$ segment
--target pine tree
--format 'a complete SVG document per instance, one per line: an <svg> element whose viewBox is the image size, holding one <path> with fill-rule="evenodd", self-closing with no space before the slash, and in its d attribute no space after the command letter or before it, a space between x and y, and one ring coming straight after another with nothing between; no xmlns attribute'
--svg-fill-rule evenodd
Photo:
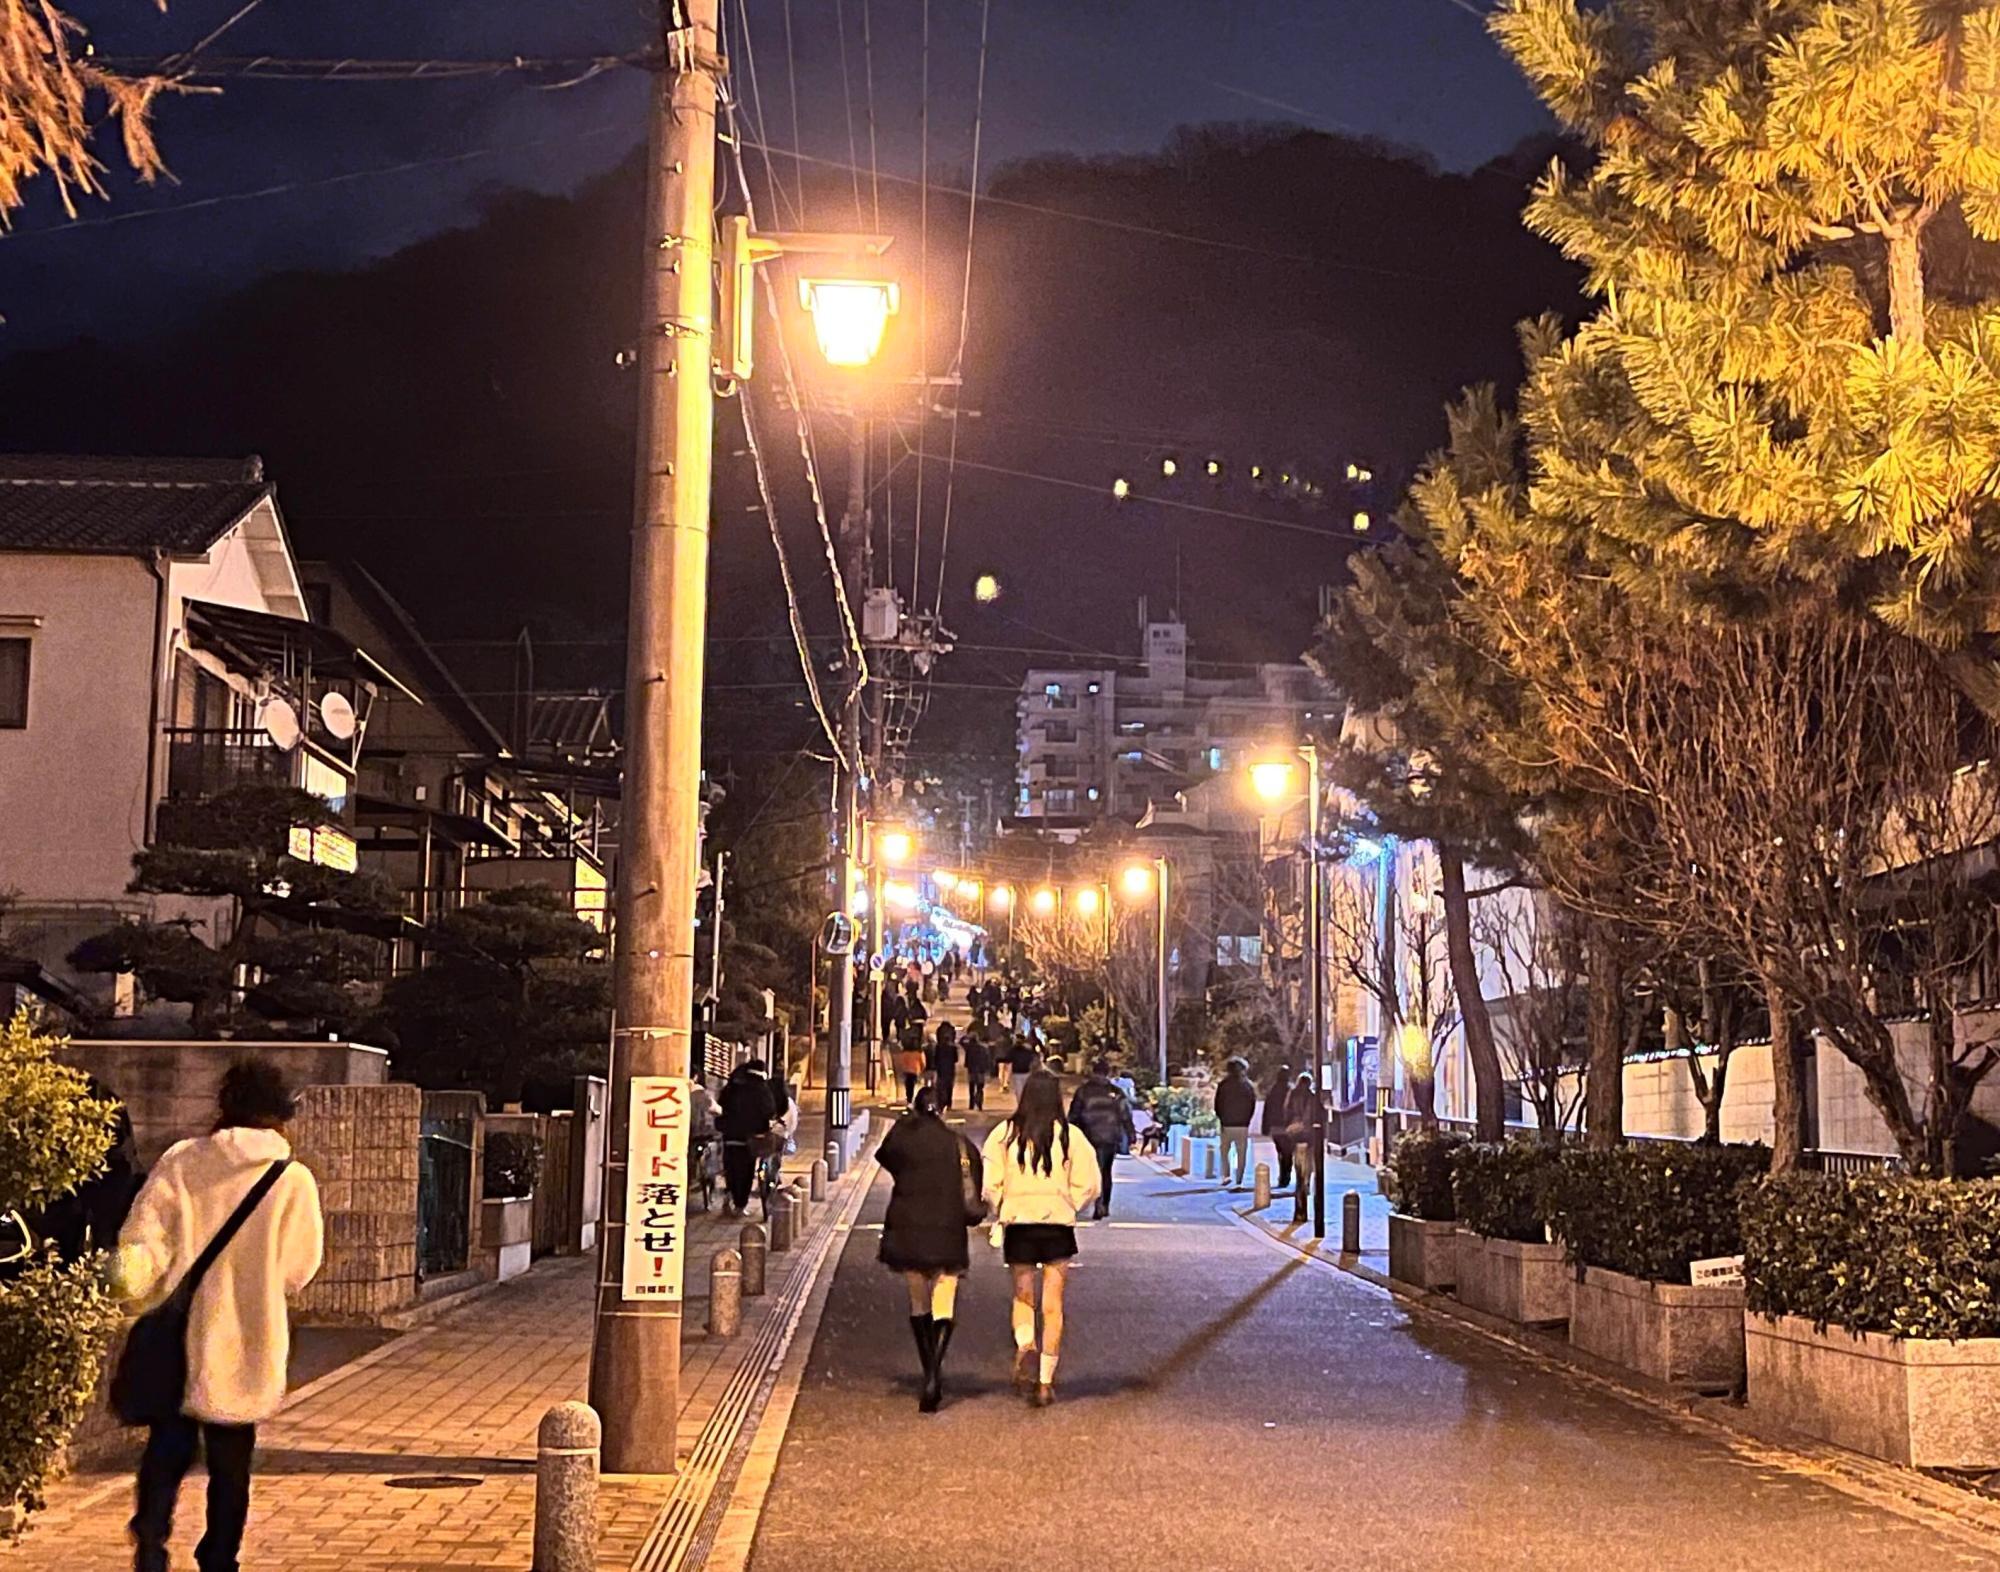
<svg viewBox="0 0 2000 1572"><path fill-rule="evenodd" d="M1567 339L1550 323L1530 334L1530 381L1523 398L1531 510L1547 529L1587 534L1592 555L1620 586L1647 603L1740 611L1812 583L1861 598L1893 627L1950 646L1979 630L2000 572L2000 164L2000 7L1979 0L1506 0L1492 28L1556 116L1596 154L1586 175L1551 166L1528 210L1527 222L1586 268L1598 311Z"/></svg>

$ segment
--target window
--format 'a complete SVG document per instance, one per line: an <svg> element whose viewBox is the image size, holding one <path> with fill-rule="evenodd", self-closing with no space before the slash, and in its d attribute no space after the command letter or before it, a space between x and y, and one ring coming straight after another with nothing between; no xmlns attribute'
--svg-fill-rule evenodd
<svg viewBox="0 0 2000 1572"><path fill-rule="evenodd" d="M1076 806L1076 795L1074 789L1052 789L1046 792L1044 799L1044 810L1048 815L1065 815L1074 813Z"/></svg>
<svg viewBox="0 0 2000 1572"><path fill-rule="evenodd" d="M1219 935L1216 940L1216 964L1225 967L1234 966L1255 967L1262 965L1263 943L1261 935Z"/></svg>
<svg viewBox="0 0 2000 1572"><path fill-rule="evenodd" d="M1224 768L1225 750L1219 746L1212 746L1208 751L1208 766L1210 770L1219 772Z"/></svg>
<svg viewBox="0 0 2000 1572"><path fill-rule="evenodd" d="M27 725L30 672L31 640L24 638L0 638L0 729L21 729Z"/></svg>

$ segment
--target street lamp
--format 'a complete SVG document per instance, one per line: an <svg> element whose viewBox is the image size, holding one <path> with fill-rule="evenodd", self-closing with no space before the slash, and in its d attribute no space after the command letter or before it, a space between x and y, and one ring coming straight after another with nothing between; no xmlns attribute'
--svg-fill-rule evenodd
<svg viewBox="0 0 2000 1572"><path fill-rule="evenodd" d="M871 363L880 349L889 316L899 309L899 290L895 283L877 280L826 278L800 278L799 283L801 302L811 315L822 354L831 366L853 368Z"/></svg>
<svg viewBox="0 0 2000 1572"><path fill-rule="evenodd" d="M1156 1049L1159 1080L1164 1086L1168 1078L1168 1039L1169 1017L1168 981L1168 917L1170 886L1170 871L1166 856L1159 856L1149 864L1136 863L1126 866L1121 881L1124 893L1133 900L1143 899L1149 892L1157 893L1156 1020Z"/></svg>
<svg viewBox="0 0 2000 1572"><path fill-rule="evenodd" d="M1031 898L1031 908L1037 916L1046 917L1054 913L1057 906L1057 895L1053 889L1046 887L1035 889Z"/></svg>
<svg viewBox="0 0 2000 1572"><path fill-rule="evenodd" d="M1315 1086L1321 1090L1312 1118L1315 1159L1313 1167L1313 1223L1315 1239L1325 1237L1325 1198L1324 1194L1326 1043L1321 846L1321 815L1322 789L1319 751L1310 741L1294 749L1307 766L1307 833L1308 875L1306 923L1313 1039L1313 1073ZM1265 801L1278 802L1291 795L1295 766L1291 759L1254 762L1249 772L1252 787Z"/></svg>
<svg viewBox="0 0 2000 1572"><path fill-rule="evenodd" d="M884 861L891 866L901 866L910 861L914 851L914 838L910 832L902 829L890 828L883 831L880 836L880 850Z"/></svg>
<svg viewBox="0 0 2000 1572"><path fill-rule="evenodd" d="M1099 909L1098 890L1093 886L1085 886L1074 893L1072 903L1079 916L1088 918L1095 915Z"/></svg>

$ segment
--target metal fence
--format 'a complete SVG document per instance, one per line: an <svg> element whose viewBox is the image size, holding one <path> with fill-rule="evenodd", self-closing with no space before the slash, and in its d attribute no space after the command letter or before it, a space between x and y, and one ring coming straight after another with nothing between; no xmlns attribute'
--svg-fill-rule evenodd
<svg viewBox="0 0 2000 1572"><path fill-rule="evenodd" d="M450 1274L468 1269L475 1200L472 1189L474 1160L474 1121L470 1112L434 1107L428 1097L422 1117L419 1150L418 1228L417 1246L419 1279Z"/></svg>

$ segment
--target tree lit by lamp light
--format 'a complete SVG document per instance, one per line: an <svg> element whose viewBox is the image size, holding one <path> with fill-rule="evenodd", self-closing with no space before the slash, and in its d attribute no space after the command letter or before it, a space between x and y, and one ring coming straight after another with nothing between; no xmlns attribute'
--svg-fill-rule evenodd
<svg viewBox="0 0 2000 1572"><path fill-rule="evenodd" d="M899 292L896 283L874 280L824 279L803 278L799 282L801 301L811 315L822 353L829 364L841 367L860 367L869 364L880 350L888 318L899 309Z"/></svg>

